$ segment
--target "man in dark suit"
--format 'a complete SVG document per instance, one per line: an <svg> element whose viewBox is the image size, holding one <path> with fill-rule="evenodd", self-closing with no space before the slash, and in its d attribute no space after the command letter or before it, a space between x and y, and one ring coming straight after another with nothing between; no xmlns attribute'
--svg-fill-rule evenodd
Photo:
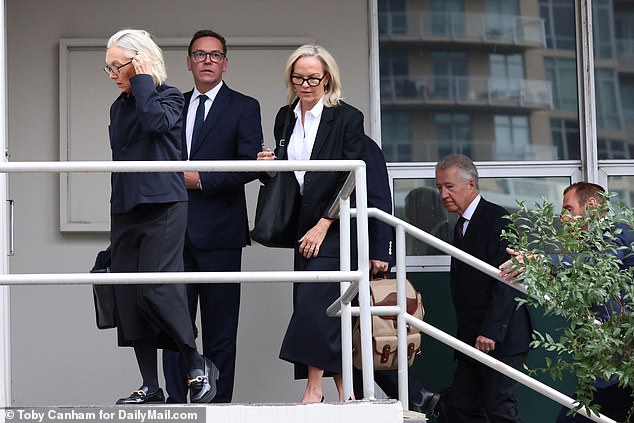
<svg viewBox="0 0 634 423"><path fill-rule="evenodd" d="M381 149L370 137L365 136L366 144L366 154L364 160L366 164L368 207L374 207L388 213L392 214L392 197L385 158ZM395 263L394 256L394 232L392 226L377 219L368 219L369 241L370 270L372 276L381 276L387 273ZM438 401L438 395L425 389L422 383L413 373L408 372L408 397L410 410L423 413L429 416L433 413L434 408ZM380 370L374 372L374 380L387 396L391 398L398 398L398 377L397 370ZM355 398L363 398L362 374L359 369L353 368L353 381Z"/></svg>
<svg viewBox="0 0 634 423"><path fill-rule="evenodd" d="M187 66L193 75L195 89L185 94L183 145L183 160L254 160L261 148L263 138L259 102L229 88L221 79L228 66L226 41L221 35L209 30L201 30L194 35L188 47ZM257 178L257 173L237 172L185 172L184 177L189 199L188 219L184 253L185 271L241 271L242 248L249 244L247 212L244 185ZM234 382L236 343L240 298L240 284L193 284L188 287L191 316L195 319L197 305L200 300L203 351L220 369L217 394L213 402L231 403ZM187 402L182 369L173 353L167 352L164 356L164 370L169 401L181 403Z"/></svg>
<svg viewBox="0 0 634 423"><path fill-rule="evenodd" d="M517 369L521 369L527 357L532 330L532 322L528 309L524 306L517 308L516 298L519 294L516 290L462 262L452 258L450 276L452 296L457 318L457 337L464 342ZM454 236L454 246L496 267L509 258L506 248L507 243L499 238L506 223L503 217L509 213L505 209L482 198L479 192L477 168L469 158L460 154L451 154L436 164L436 183L443 205L448 211L459 214ZM515 391L519 383L482 364L457 352L456 356L457 364L453 382L448 395L445 422L521 422L516 405Z"/></svg>

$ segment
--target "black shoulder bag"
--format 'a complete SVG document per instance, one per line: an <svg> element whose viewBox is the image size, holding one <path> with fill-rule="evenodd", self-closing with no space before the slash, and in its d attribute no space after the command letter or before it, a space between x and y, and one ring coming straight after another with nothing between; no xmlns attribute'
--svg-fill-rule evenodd
<svg viewBox="0 0 634 423"><path fill-rule="evenodd" d="M289 172L278 172L267 180L259 189L255 218L255 227L249 234L253 240L268 247L293 248L297 245L297 235L298 219L300 208L299 187L293 171ZM276 156L281 159L287 159L286 146L286 136L292 110L290 105L289 107L278 148L276 150Z"/></svg>

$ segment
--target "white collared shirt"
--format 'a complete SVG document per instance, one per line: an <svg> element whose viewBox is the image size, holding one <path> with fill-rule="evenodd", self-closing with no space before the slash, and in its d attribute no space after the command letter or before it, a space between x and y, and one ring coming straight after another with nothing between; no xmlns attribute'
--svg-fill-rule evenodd
<svg viewBox="0 0 634 423"><path fill-rule="evenodd" d="M471 219L481 199L481 195L479 193L469 205L462 215L463 218L464 216L465 221L463 224L463 229L462 234L466 234L467 229Z"/></svg>
<svg viewBox="0 0 634 423"><path fill-rule="evenodd" d="M296 118L295 125L293 129L287 149L288 160L309 160L311 155L324 106L323 96L313 108L305 112L304 119L304 123L302 126L301 111L300 101L296 106L294 112ZM305 171L294 171L296 178L300 187L300 193L303 193Z"/></svg>
<svg viewBox="0 0 634 423"><path fill-rule="evenodd" d="M195 86L188 106L186 126L186 132L187 156L189 161L191 149L192 137L197 108L199 103L198 97L203 94L208 96L208 100L205 101L205 119L223 83L222 81L209 91L204 93L200 93Z"/></svg>

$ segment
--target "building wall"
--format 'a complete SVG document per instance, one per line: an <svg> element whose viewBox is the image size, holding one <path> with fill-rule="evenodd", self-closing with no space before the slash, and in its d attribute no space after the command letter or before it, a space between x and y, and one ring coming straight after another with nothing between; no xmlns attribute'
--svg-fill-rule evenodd
<svg viewBox="0 0 634 423"><path fill-rule="evenodd" d="M188 38L199 28L211 28L228 37L304 37L313 39L331 51L341 68L345 98L369 116L368 12L366 0L335 1L241 0L185 0L178 2L162 0L91 2L80 0L6 0L8 76L8 142L11 161L59 161L59 82L58 43L61 38L104 39L125 26L147 29L158 38ZM116 331L98 331L95 326L90 286L70 287L11 287L11 348L12 396L14 405L39 404L109 404L140 386L140 381L132 350L116 347ZM93 232L73 233L60 231L59 176L52 174L15 174L10 176L10 196L15 202L15 254L10 263L12 273L68 273L89 271L97 251L108 244L108 233ZM291 310L291 285L254 284L243 286L234 401L240 402L295 401L301 397L305 383L292 381L292 366L276 358ZM253 246L245 249L243 269L248 270L285 270L291 267L291 252ZM281 73L285 63L279 62L280 76L262 80L258 79L258 64L232 68L231 55L228 78L237 81L248 79L279 86L283 94ZM275 113L285 100L282 95L275 98L260 98L265 129L271 128ZM88 86L80 88L106 109L118 93L114 87L109 98L100 98ZM110 194L106 190L96 190L84 201L101 201ZM103 137L107 130L88 121L80 124L95 131L95 137ZM254 210L257 187L254 183L249 186L249 202ZM103 62L95 63L94 71L101 79ZM272 146L272 135L265 132L265 137ZM330 389L326 398L336 398ZM366 130L370 130L371 122L366 122Z"/></svg>

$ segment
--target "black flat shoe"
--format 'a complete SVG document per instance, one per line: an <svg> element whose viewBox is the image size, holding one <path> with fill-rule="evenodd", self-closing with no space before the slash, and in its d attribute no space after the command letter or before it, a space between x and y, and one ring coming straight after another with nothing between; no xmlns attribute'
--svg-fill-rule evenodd
<svg viewBox="0 0 634 423"><path fill-rule="evenodd" d="M165 403L165 399L163 391L160 387L157 391L150 393L148 392L149 388L146 386L142 386L139 390L135 391L128 397L119 399L116 403L118 405L133 405L150 404Z"/></svg>
<svg viewBox="0 0 634 423"><path fill-rule="evenodd" d="M190 392L190 403L210 403L216 395L217 389L216 381L219 379L219 370L210 360L204 357L204 369L195 369L190 374L187 382Z"/></svg>

